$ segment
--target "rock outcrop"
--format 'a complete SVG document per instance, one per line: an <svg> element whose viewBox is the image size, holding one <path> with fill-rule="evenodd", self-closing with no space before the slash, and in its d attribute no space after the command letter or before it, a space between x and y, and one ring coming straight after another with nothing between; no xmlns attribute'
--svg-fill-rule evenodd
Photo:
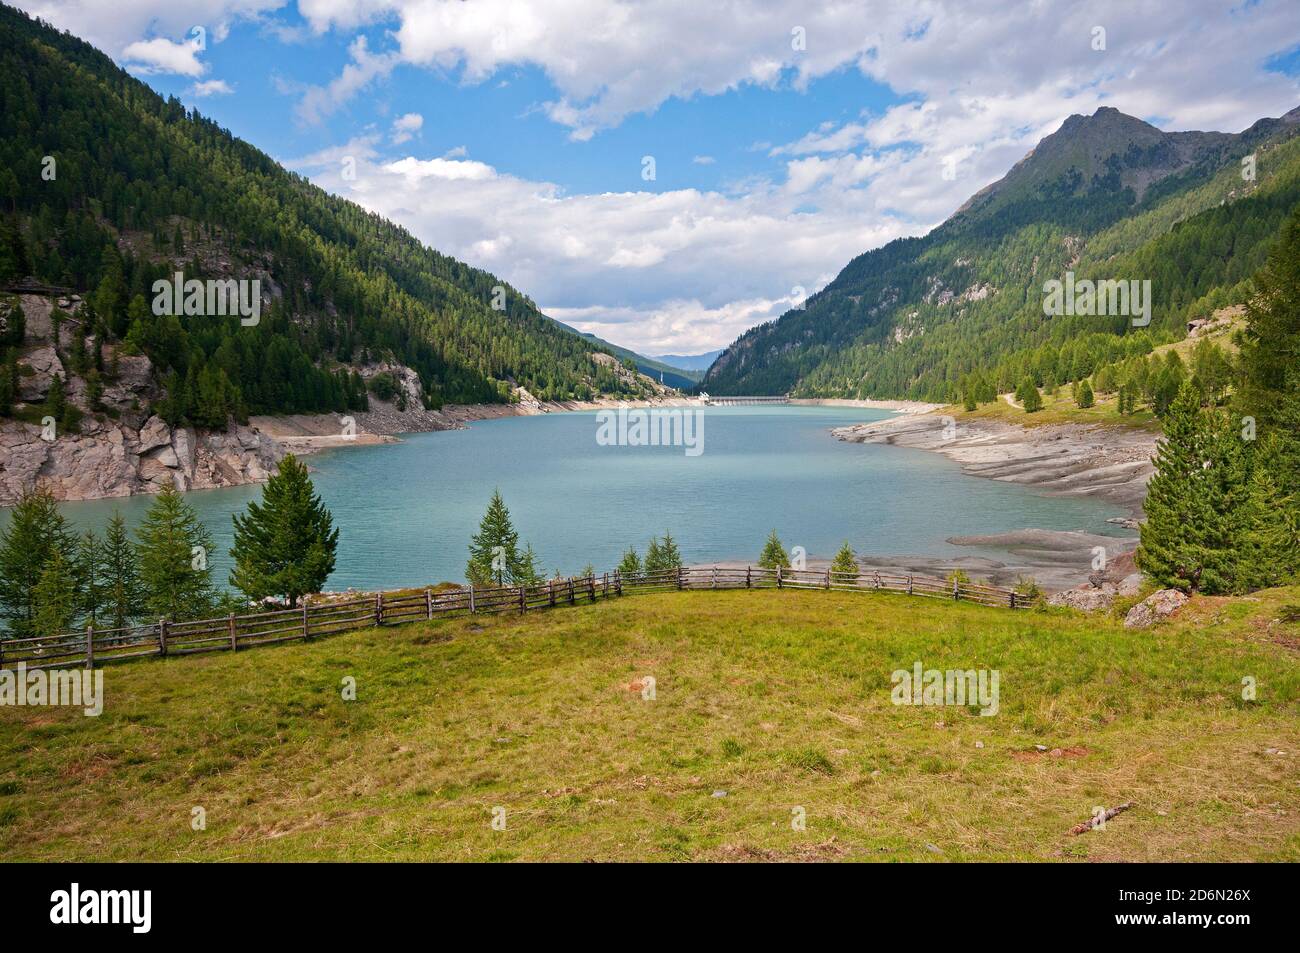
<svg viewBox="0 0 1300 953"><path fill-rule="evenodd" d="M45 487L59 500L81 500L156 492L169 484L187 490L232 486L265 481L285 452L276 441L247 426L233 426L226 432L197 433L190 427L171 428L155 415L137 429L127 422L85 418L80 432L43 440L42 427L10 421L0 427L0 505L12 505L26 489Z"/></svg>
<svg viewBox="0 0 1300 953"><path fill-rule="evenodd" d="M1189 601L1189 596L1177 589L1164 589L1154 593L1133 607L1128 613L1124 622L1125 628L1147 628L1168 617Z"/></svg>

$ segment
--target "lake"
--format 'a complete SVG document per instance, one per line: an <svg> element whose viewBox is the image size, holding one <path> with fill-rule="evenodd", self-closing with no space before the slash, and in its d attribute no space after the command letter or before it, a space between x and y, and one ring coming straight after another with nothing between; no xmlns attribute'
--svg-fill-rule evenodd
<svg viewBox="0 0 1300 953"><path fill-rule="evenodd" d="M1106 519L1125 511L1094 499L1046 496L1020 486L968 476L941 454L884 445L844 443L833 438L828 429L892 416L889 412L836 407L754 406L704 409L702 453L690 457L681 446L610 446L597 443L597 413L563 413L477 422L466 430L410 435L397 444L330 450L307 457L316 486L341 531L337 567L327 587L389 588L463 579L468 544L495 486L500 488L523 541L532 542L544 570L574 574L589 562L599 570L613 569L628 544L643 552L649 537L671 530L687 563L756 559L769 531L775 528L788 548L802 545L811 557L830 557L846 539L857 552L947 557L1004 554L945 543L949 536L985 534L1030 527L1121 535ZM187 493L218 545L210 561L223 584L230 566L231 515L261 495L259 486ZM133 526L144 516L149 496L63 504L63 512L78 528L101 527L118 508Z"/></svg>

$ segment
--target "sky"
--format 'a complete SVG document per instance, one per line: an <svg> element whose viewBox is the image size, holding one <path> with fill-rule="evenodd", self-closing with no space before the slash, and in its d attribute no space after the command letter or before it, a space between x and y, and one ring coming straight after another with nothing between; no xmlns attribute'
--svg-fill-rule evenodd
<svg viewBox="0 0 1300 953"><path fill-rule="evenodd" d="M16 5L93 43L160 93L173 94L322 187L398 222L432 247L503 277L559 320L645 354L698 353L727 345L749 327L775 318L830 281L851 258L898 237L925 233L1008 169L1070 115L1110 105L1168 130L1237 130L1300 105L1300 5L1294 0L1140 0L1003 2L920 0L894 3L758 0L19 0Z"/></svg>

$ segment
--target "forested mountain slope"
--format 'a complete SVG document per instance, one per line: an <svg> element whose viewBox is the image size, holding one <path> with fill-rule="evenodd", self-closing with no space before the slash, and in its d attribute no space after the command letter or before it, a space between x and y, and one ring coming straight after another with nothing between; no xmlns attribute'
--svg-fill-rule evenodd
<svg viewBox="0 0 1300 953"><path fill-rule="evenodd" d="M417 372L424 405L508 401L516 384L542 400L641 394L650 384L591 354L608 350L583 340L542 315L529 298L500 279L426 247L402 228L314 186L173 98L164 99L85 42L0 5L0 287L31 277L81 293L86 301L75 316L87 353L62 364L104 386L120 357L144 355L162 389L157 411L170 422L215 427L250 413L363 410L375 367L401 365ZM178 271L188 279L260 279L264 306L257 326L242 326L237 317L154 315L152 282ZM1 375L15 382L20 375L23 340L0 342Z"/></svg>
<svg viewBox="0 0 1300 953"><path fill-rule="evenodd" d="M1028 376L1045 385L1080 379L1100 366L1148 352L1154 345L1183 336L1186 321L1244 299L1246 279L1261 265L1288 212L1300 202L1300 110L1258 122L1240 134L1187 132L1167 133L1110 107L1089 117L1073 116L998 182L979 192L948 220L924 237L898 240L857 257L804 307L741 335L711 367L702 384L709 392L956 400L967 377L979 373L1007 392ZM1151 280L1151 324L1136 329L1127 316L1046 316L1043 284L1070 271L1081 279Z"/></svg>

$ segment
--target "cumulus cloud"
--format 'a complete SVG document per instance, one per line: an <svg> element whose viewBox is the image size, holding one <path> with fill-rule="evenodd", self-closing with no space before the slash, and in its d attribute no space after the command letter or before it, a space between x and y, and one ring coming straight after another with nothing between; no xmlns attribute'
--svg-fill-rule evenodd
<svg viewBox="0 0 1300 953"><path fill-rule="evenodd" d="M176 42L159 37L150 40L131 43L122 50L122 57L133 71L147 74L160 73L169 73L195 77L202 75L206 67L198 58L199 46L191 42Z"/></svg>
<svg viewBox="0 0 1300 953"><path fill-rule="evenodd" d="M410 141L413 137L423 126L424 121L423 116L417 113L407 113L397 118L392 125L392 143L396 145Z"/></svg>
<svg viewBox="0 0 1300 953"><path fill-rule="evenodd" d="M191 96L201 98L216 95L228 95L234 92L233 88L224 80L214 79L193 84L188 91Z"/></svg>

